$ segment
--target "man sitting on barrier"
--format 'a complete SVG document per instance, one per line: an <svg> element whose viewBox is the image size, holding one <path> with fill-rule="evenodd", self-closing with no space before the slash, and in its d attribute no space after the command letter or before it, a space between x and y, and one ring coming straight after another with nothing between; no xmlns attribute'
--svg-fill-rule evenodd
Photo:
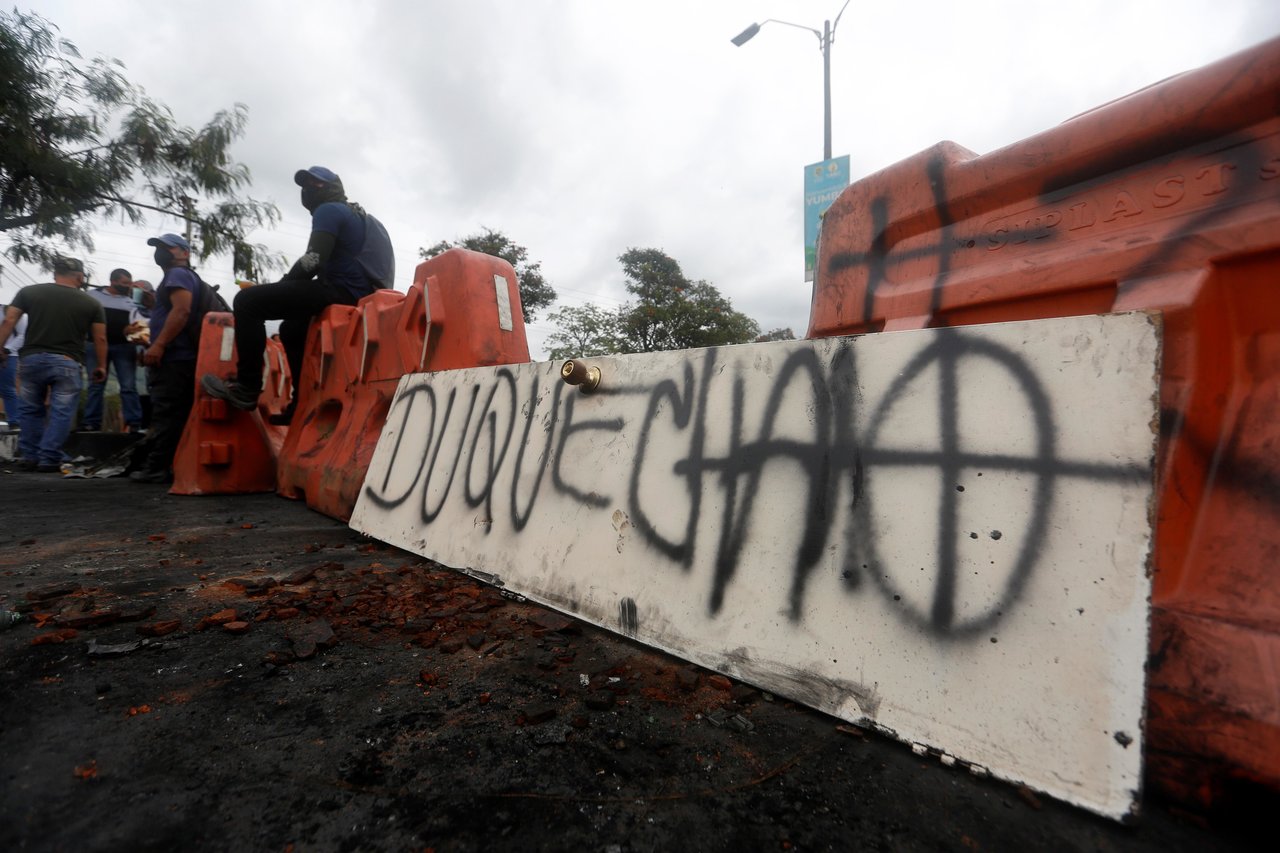
<svg viewBox="0 0 1280 853"><path fill-rule="evenodd" d="M340 177L325 167L315 166L295 173L303 205L312 215L312 228L306 252L279 282L243 288L234 298L235 338L238 356L236 378L226 381L210 373L200 378L204 392L243 410L254 410L261 389L266 341L265 320L282 319L279 334L287 355L295 396L282 414L271 418L272 423L289 424L296 406L308 329L312 319L331 304L354 305L376 289L393 287L394 256L387 232L378 220L346 197Z"/></svg>

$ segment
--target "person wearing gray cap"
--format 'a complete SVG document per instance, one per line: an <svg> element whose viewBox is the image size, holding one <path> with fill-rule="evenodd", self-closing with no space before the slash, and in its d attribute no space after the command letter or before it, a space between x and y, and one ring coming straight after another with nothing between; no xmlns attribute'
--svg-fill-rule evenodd
<svg viewBox="0 0 1280 853"><path fill-rule="evenodd" d="M86 337L92 337L97 363L91 374L93 383L105 382L107 349L105 315L102 305L82 290L86 281L84 266L79 259L60 257L53 261L54 282L25 286L16 295L0 325L0 362L8 358L4 346L22 315L29 315L26 337L20 353L19 378L21 386L20 468L42 472L60 472L64 446L75 419L83 383L82 371Z"/></svg>
<svg viewBox="0 0 1280 853"><path fill-rule="evenodd" d="M172 481L172 466L177 447L194 403L195 375L199 329L191 328L197 290L202 285L190 267L191 247L185 238L176 234L168 233L147 240L154 249L154 259L163 271L163 277L156 290L156 302L149 319L150 342L142 357L147 368L147 383L152 403L151 424L149 438L150 448L141 468L130 473L130 480L140 483L167 483Z"/></svg>
<svg viewBox="0 0 1280 853"><path fill-rule="evenodd" d="M358 204L348 201L340 177L326 167L315 166L297 172L293 179L301 189L301 203L312 215L312 228L306 252L279 282L245 288L236 295L233 305L237 359L236 377L228 382L210 373L201 377L201 385L208 394L243 410L254 410L261 390L267 320L282 319L279 335L286 352L295 391L300 386L304 353L310 320L331 304L354 305L376 289L393 287L394 255L389 237L381 223ZM272 417L272 423L290 423L296 403L296 395L282 416Z"/></svg>

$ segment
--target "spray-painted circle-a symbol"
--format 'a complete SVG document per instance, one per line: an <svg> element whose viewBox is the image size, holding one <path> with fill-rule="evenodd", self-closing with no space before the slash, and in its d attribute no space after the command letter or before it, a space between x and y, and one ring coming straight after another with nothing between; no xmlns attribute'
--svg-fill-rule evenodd
<svg viewBox="0 0 1280 853"><path fill-rule="evenodd" d="M1017 600L1040 557L1054 495L1056 432L1050 402L1042 385L1024 358L1007 347L955 329L938 329L936 341L915 356L884 395L872 417L862 442L864 470L857 510L864 539L861 543L866 569L875 584L907 619L934 634L953 637L972 636L989 628L1001 619ZM957 598L960 542L970 534L959 528L959 502L963 497L956 485L965 471L983 471L1010 471L1027 474L1033 484L1027 496L1028 507L1019 530L1004 530L1003 541L1018 552L993 596L961 616ZM931 602L926 608L908 601L904 580L922 567L886 563L879 553L873 516L875 471L886 477L886 471L906 467L936 469L940 488L937 518L937 543ZM1023 455L967 452L960 434L962 363L976 359L992 361L1010 375L1027 408L1027 421L1034 450ZM938 371L940 445L934 450L879 447L893 408L909 398L908 392L931 367Z"/></svg>

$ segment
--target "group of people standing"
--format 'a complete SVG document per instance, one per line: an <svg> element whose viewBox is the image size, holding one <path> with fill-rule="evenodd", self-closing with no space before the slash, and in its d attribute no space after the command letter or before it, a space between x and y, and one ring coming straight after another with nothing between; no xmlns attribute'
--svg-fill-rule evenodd
<svg viewBox="0 0 1280 853"><path fill-rule="evenodd" d="M53 263L54 282L23 287L8 307L0 327L0 394L16 356L20 470L60 472L65 444L74 425L86 372L89 380L83 425L101 428L103 390L110 364L121 387L121 407L126 429L139 430L145 417L136 382L137 336L146 341L141 357L152 406L144 461L128 476L137 483L171 483L173 459L195 399L196 363L206 284L192 268L192 247L185 237L169 233L147 240L163 276L153 291L122 268L112 271L108 287L87 294L85 267L80 259L59 256ZM237 375L226 382L210 373L199 378L206 393L243 410L255 410L261 389L266 320L281 320L280 335L293 376L299 377L310 319L332 304L354 305L365 295L394 283L394 254L385 228L359 205L347 200L340 177L325 167L315 166L295 173L303 205L313 216L307 250L279 282L241 289L234 301ZM291 421L296 399L278 421ZM14 408L5 396L5 410L12 424Z"/></svg>

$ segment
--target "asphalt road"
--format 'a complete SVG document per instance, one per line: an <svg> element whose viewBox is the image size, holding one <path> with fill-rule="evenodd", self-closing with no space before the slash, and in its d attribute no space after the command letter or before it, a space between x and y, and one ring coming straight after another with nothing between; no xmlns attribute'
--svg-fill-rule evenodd
<svg viewBox="0 0 1280 853"><path fill-rule="evenodd" d="M1126 827L1018 788L916 756L908 748L523 601L462 575L363 537L302 505L270 495L191 498L121 480L79 480L0 470L0 609L22 609L25 619L0 634L0 842L6 850L143 851L468 850L987 850L1216 851L1265 846L1240 822L1218 825L1149 799L1138 822Z"/></svg>

